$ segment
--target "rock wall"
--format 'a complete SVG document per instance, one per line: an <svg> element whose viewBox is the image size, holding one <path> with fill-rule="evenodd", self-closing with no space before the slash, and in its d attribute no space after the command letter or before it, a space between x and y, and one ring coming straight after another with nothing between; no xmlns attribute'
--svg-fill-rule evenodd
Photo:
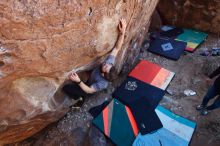
<svg viewBox="0 0 220 146"><path fill-rule="evenodd" d="M216 0L160 0L159 4L158 5L158 9L162 18L165 23L182 27L185 27L194 28L215 33L219 33L220 31L220 1Z"/></svg>
<svg viewBox="0 0 220 146"><path fill-rule="evenodd" d="M134 41L143 39L143 34L147 31L146 24L149 24L150 18L157 4L158 0L96 0L40 0L36 1L26 0L9 0L5 1L0 1L0 145L20 141L30 136L39 131L52 122L56 121L65 114L68 109L69 99L57 99L55 94L64 81L68 73L72 70L85 70L99 63L108 53L113 48L118 36L117 26L121 17L125 17L128 23L125 42L117 60L117 68L120 70L127 55ZM133 50L138 46L133 46Z"/></svg>

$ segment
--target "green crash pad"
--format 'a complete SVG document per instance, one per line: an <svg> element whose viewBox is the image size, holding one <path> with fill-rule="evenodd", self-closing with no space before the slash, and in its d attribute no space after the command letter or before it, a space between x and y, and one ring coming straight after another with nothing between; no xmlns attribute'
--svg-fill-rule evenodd
<svg viewBox="0 0 220 146"><path fill-rule="evenodd" d="M138 134L138 131L136 123L132 114L129 108L124 105L116 99L113 99L105 109L93 120L93 124L109 138L118 146L131 146L135 139Z"/></svg>
<svg viewBox="0 0 220 146"><path fill-rule="evenodd" d="M177 40L186 42L190 42L198 44L200 44L205 40L208 35L209 34L207 34L203 32L198 31L190 29L184 29L184 33L180 34L176 39Z"/></svg>

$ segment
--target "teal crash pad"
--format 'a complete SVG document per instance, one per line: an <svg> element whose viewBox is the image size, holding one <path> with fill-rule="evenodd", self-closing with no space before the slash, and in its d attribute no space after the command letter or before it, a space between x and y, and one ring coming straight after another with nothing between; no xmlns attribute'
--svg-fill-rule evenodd
<svg viewBox="0 0 220 146"><path fill-rule="evenodd" d="M186 42L193 42L191 43L201 44L207 37L209 35L203 32L198 31L190 29L184 29L184 33L181 34L175 39L178 40Z"/></svg>

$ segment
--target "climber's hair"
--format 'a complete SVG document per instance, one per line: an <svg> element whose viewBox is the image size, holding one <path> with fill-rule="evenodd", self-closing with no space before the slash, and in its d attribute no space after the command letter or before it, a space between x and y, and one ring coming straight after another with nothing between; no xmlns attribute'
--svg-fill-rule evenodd
<svg viewBox="0 0 220 146"><path fill-rule="evenodd" d="M113 66L112 66L109 72L110 73L105 73L104 75L105 79L106 79L111 82L113 82L117 77L117 71L115 67Z"/></svg>

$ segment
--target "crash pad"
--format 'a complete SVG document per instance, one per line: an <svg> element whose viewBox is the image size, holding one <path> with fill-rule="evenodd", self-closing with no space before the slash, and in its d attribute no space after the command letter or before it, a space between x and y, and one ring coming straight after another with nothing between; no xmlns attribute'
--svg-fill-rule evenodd
<svg viewBox="0 0 220 146"><path fill-rule="evenodd" d="M187 42L187 46L185 50L189 51L190 52L196 51L195 50L207 37L209 35L203 32L198 31L190 29L184 29L184 32L181 34L177 36L175 40L186 42Z"/></svg>
<svg viewBox="0 0 220 146"><path fill-rule="evenodd" d="M191 42L196 44L200 44L201 43L205 40L208 35L206 33L190 29L183 29L184 31L183 33L178 36L177 36L176 40L187 42Z"/></svg>
<svg viewBox="0 0 220 146"><path fill-rule="evenodd" d="M144 60L141 60L136 66L129 74L129 76L135 78L151 85L159 88L163 90L165 90L173 78L175 74L175 73L168 70L158 65L148 61Z"/></svg>
<svg viewBox="0 0 220 146"><path fill-rule="evenodd" d="M136 100L140 98L146 98L152 107L155 109L165 94L165 91L161 89L151 85L132 77L127 77L127 78L113 93L113 97L121 101L123 104L128 105L132 103Z"/></svg>
<svg viewBox="0 0 220 146"><path fill-rule="evenodd" d="M154 132L158 130L163 127L162 123L161 122L154 109L154 108L151 107L150 103L147 98L141 97L129 104L128 107L130 108L135 120L140 133L143 135Z"/></svg>
<svg viewBox="0 0 220 146"><path fill-rule="evenodd" d="M176 37L184 32L183 29L179 28L174 28L172 29L160 32L160 36L162 37L169 38L175 38L173 37L177 38Z"/></svg>
<svg viewBox="0 0 220 146"><path fill-rule="evenodd" d="M196 123L175 114L165 108L161 106L158 106L155 110L161 121L163 125L163 128L160 129L156 132L149 134L143 135L139 134L137 138L135 140L133 144L133 146L139 146L141 145L146 146L144 145L151 146L177 146L188 146L189 144L195 129L196 125Z"/></svg>
<svg viewBox="0 0 220 146"><path fill-rule="evenodd" d="M189 42L187 42L187 46L185 50L190 52L194 52L195 50L200 44Z"/></svg>
<svg viewBox="0 0 220 146"><path fill-rule="evenodd" d="M124 104L130 108L141 134L146 134L162 128L162 124L159 119L154 110L157 106L163 97L165 93L165 91L163 90L141 81L131 77L127 77L127 79L117 88L113 94L113 97L117 99Z"/></svg>
<svg viewBox="0 0 220 146"><path fill-rule="evenodd" d="M118 146L131 146L135 139L135 138L138 134L138 129L136 123L132 114L129 108L116 99L113 99L107 107L93 120L93 124L109 138L111 139L113 143L114 143Z"/></svg>
<svg viewBox="0 0 220 146"><path fill-rule="evenodd" d="M178 60L183 53L187 45L187 43L185 42L175 40L171 39L158 38L156 39L155 40L151 42L149 49L148 47L148 51L149 51L156 54L163 56L169 59L176 60Z"/></svg>
<svg viewBox="0 0 220 146"><path fill-rule="evenodd" d="M185 42L187 43L187 48L186 46L185 50L190 52L194 52L199 45L207 38L208 34L207 34L203 32L191 29L182 29L183 31L184 32L176 36L175 40ZM161 27L161 32L159 33L166 33L166 31L170 31L176 28L177 27L171 26L169 26L165 25ZM158 34L157 38L163 37L159 35Z"/></svg>

